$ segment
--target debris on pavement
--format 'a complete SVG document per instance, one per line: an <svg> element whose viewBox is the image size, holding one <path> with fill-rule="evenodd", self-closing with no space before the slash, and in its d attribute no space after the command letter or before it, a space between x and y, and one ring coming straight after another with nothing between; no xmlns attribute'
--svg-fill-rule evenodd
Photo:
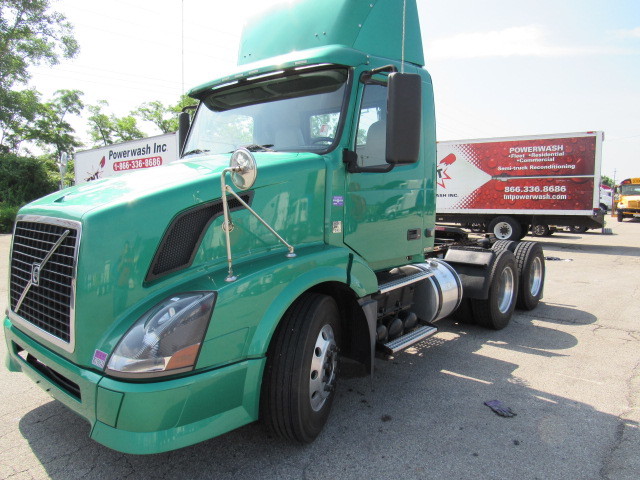
<svg viewBox="0 0 640 480"><path fill-rule="evenodd" d="M512 417L516 416L516 413L512 411L510 407L507 406L502 402L498 400L485 401L484 404L490 408L497 414L504 417Z"/></svg>

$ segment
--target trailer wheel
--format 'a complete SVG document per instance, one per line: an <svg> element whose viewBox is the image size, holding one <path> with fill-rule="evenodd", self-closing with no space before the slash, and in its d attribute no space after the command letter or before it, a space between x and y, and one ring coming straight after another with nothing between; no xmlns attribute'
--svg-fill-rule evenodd
<svg viewBox="0 0 640 480"><path fill-rule="evenodd" d="M341 333L338 307L332 297L315 293L305 293L287 310L273 338L267 354L267 361L263 378L261 400L261 417L268 429L281 438L301 443L311 443L318 435L327 421L334 398L338 371L338 348Z"/></svg>
<svg viewBox="0 0 640 480"><path fill-rule="evenodd" d="M535 236L549 236L551 235L551 231L547 224L538 224L534 225L533 225L531 230L534 237Z"/></svg>
<svg viewBox="0 0 640 480"><path fill-rule="evenodd" d="M571 226L570 228L570 232L579 234L584 233L587 231L587 227L585 226Z"/></svg>
<svg viewBox="0 0 640 480"><path fill-rule="evenodd" d="M493 233L498 240L517 240L520 238L521 230L520 224L512 218L507 216L500 216L493 219L489 224L488 229L489 233Z"/></svg>
<svg viewBox="0 0 640 480"><path fill-rule="evenodd" d="M487 299L471 299L471 304L475 321L479 325L483 327L492 329L499 330L507 326L512 316L515 307L518 288L518 272L515 258L513 253L507 250L497 253L497 257L494 262L489 280L491 282Z"/></svg>
<svg viewBox="0 0 640 480"><path fill-rule="evenodd" d="M497 240L492 246L492 250L497 253L498 253L504 250L508 250L512 252L514 252L516 247L518 244L517 242L509 240Z"/></svg>
<svg viewBox="0 0 640 480"><path fill-rule="evenodd" d="M519 309L532 310L538 305L543 293L545 272L545 262L542 249L537 242L522 242L516 248L514 253L519 273L519 287L516 305Z"/></svg>

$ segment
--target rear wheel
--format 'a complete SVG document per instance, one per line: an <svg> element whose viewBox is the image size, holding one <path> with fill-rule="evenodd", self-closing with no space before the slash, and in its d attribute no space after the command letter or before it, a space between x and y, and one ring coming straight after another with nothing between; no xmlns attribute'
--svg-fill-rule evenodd
<svg viewBox="0 0 640 480"><path fill-rule="evenodd" d="M508 250L512 252L514 252L516 247L518 244L517 242L508 240L497 240L491 247L494 252L498 253L504 250Z"/></svg>
<svg viewBox="0 0 640 480"><path fill-rule="evenodd" d="M338 370L338 347L341 333L338 308L332 297L316 293L305 293L287 310L276 332L269 348L263 381L261 400L261 416L267 428L277 435L288 440L304 443L311 443L321 431L327 420L334 399Z"/></svg>
<svg viewBox="0 0 640 480"><path fill-rule="evenodd" d="M521 226L517 221L510 217L506 216L500 216L493 219L489 224L488 229L489 233L493 233L498 240L519 240L521 233Z"/></svg>
<svg viewBox="0 0 640 480"><path fill-rule="evenodd" d="M545 270L545 263L542 249L538 243L534 242L522 242L516 248L514 253L519 273L519 287L516 306L521 309L528 310L532 310L538 305L543 293Z"/></svg>
<svg viewBox="0 0 640 480"><path fill-rule="evenodd" d="M545 224L537 224L532 226L532 234L535 236L549 236L551 233L550 228Z"/></svg>
<svg viewBox="0 0 640 480"><path fill-rule="evenodd" d="M471 305L474 318L477 324L484 327L499 330L507 326L512 316L515 307L518 288L518 274L515 257L513 253L507 250L503 250L497 254L497 257L493 265L491 274L489 278L491 282L487 299L471 299Z"/></svg>

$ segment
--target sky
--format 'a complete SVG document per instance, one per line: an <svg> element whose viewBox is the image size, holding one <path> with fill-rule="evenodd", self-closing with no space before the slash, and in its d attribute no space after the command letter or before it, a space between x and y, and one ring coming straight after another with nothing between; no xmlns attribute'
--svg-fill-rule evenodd
<svg viewBox="0 0 640 480"><path fill-rule="evenodd" d="M439 141L604 130L602 174L619 180L640 175L640 0L439 0L417 0L427 69L433 77L436 108L437 137ZM237 50L244 20L274 4L292 0L235 0L228 2L205 0L113 0L93 3L85 0L52 0L52 8L64 14L73 25L82 51L75 59L62 61L57 67L33 67L31 84L48 99L57 89L80 89L87 104L107 99L111 113L125 115L145 101L160 100L170 105L192 87L224 75L236 65ZM73 122L79 136L87 140L85 123L81 121ZM144 130L151 135L160 133L147 125Z"/></svg>

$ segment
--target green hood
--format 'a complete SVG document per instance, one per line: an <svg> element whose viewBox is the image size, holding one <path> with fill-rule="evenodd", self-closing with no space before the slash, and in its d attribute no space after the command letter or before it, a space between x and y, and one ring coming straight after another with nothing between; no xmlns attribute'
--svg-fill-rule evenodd
<svg viewBox="0 0 640 480"><path fill-rule="evenodd" d="M181 161L168 166L97 181L67 189L45 197L24 207L20 213L78 220L83 224L78 258L75 315L75 337L82 338L71 355L56 347L51 347L77 364L90 367L95 349L111 352L120 337L140 315L160 300L176 293L170 289L196 282L198 289L217 290L225 284L216 284L214 272L226 270L226 254L221 215L215 216L202 232L189 265L150 280L148 274L151 264L170 225L178 215L218 202L221 196L220 177L222 170L228 166L229 155L216 155L195 160ZM255 153L259 174L255 186L248 193L252 207L286 239L297 246L323 242L325 189L325 159L313 153ZM240 263L281 245L245 208L232 213L233 224L232 241L235 262ZM183 231L188 237L189 227Z"/></svg>

